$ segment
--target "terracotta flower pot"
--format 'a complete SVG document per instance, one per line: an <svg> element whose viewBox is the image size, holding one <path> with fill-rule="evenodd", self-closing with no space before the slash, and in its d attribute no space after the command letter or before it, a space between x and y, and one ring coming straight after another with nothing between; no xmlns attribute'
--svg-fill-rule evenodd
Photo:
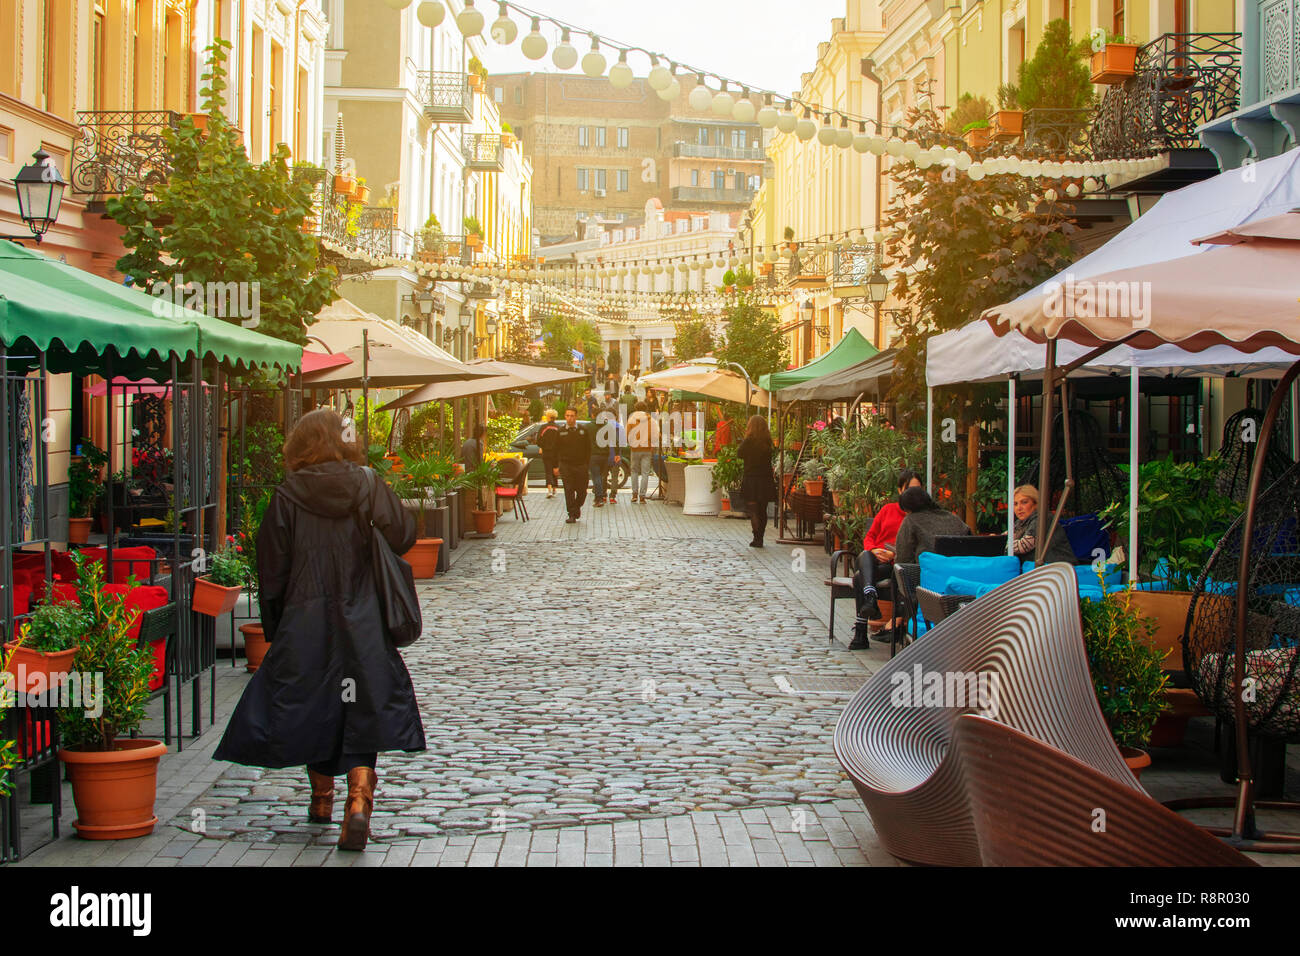
<svg viewBox="0 0 1300 956"><path fill-rule="evenodd" d="M1102 49L1091 54L1090 79L1095 84L1113 85L1122 83L1127 79L1135 75L1135 65L1137 52L1139 48L1137 44L1108 42Z"/></svg>
<svg viewBox="0 0 1300 956"><path fill-rule="evenodd" d="M413 577L417 579L432 579L436 574L439 552L444 539L434 537L417 539L412 548L401 556L405 560L411 565Z"/></svg>
<svg viewBox="0 0 1300 956"><path fill-rule="evenodd" d="M251 673L256 671L260 666L269 648L270 642L266 640L263 627L259 622L241 625L239 629L243 637L246 660L246 670Z"/></svg>
<svg viewBox="0 0 1300 956"><path fill-rule="evenodd" d="M370 194L370 187L359 185L354 188L353 197L359 204L364 204L368 201Z"/></svg>
<svg viewBox="0 0 1300 956"><path fill-rule="evenodd" d="M988 147L990 142L990 131L988 127L974 127L964 133L964 138L968 145L973 149L984 149Z"/></svg>
<svg viewBox="0 0 1300 956"><path fill-rule="evenodd" d="M70 670L78 648L52 652L42 652L12 642L5 644L8 661L5 669L15 676L14 690L18 693L42 693L52 686L52 675L67 674ZM33 675L42 675L43 684L32 685Z"/></svg>
<svg viewBox="0 0 1300 956"><path fill-rule="evenodd" d="M1145 751L1128 747L1120 747L1121 753L1126 763L1134 774L1134 776L1140 778L1142 770L1151 765L1151 756Z"/></svg>
<svg viewBox="0 0 1300 956"><path fill-rule="evenodd" d="M494 531L495 523L497 516L496 512L492 510L483 511L476 509L472 511L476 532L480 534L489 534Z"/></svg>
<svg viewBox="0 0 1300 956"><path fill-rule="evenodd" d="M68 537L67 544L83 544L87 543L93 518L88 517L80 518L69 518Z"/></svg>
<svg viewBox="0 0 1300 956"><path fill-rule="evenodd" d="M815 479L806 479L804 482L804 489L806 494L812 497L820 497L824 491L824 478L817 478Z"/></svg>
<svg viewBox="0 0 1300 956"><path fill-rule="evenodd" d="M466 246L475 251L481 250L484 242L483 237L476 235L471 235L466 237L465 242Z"/></svg>
<svg viewBox="0 0 1300 956"><path fill-rule="evenodd" d="M195 579L192 603L192 611L212 617L219 617L233 610L242 592L242 586L224 587L213 583L207 575Z"/></svg>
<svg viewBox="0 0 1300 956"><path fill-rule="evenodd" d="M995 140L1002 141L1008 141L1016 139L1023 133L1024 113L1022 110L1010 110L1004 109L996 111L990 118L990 137Z"/></svg>
<svg viewBox="0 0 1300 956"><path fill-rule="evenodd" d="M832 499L834 507L838 509L842 507L843 501L842 491L838 490L832 490Z"/></svg>
<svg viewBox="0 0 1300 956"><path fill-rule="evenodd" d="M114 750L102 752L60 749L59 757L67 767L72 786L77 813L73 826L82 838L102 840L131 838L149 835L158 821L154 813L158 762L168 749L162 742L145 739L117 740Z"/></svg>
<svg viewBox="0 0 1300 956"><path fill-rule="evenodd" d="M355 188L355 181L353 177L342 175L334 175L333 186L334 192L341 195L351 196Z"/></svg>

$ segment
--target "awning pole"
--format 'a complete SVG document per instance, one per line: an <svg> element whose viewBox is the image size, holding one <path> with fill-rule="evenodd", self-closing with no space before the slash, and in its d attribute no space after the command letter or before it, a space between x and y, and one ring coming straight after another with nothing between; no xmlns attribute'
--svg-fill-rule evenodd
<svg viewBox="0 0 1300 956"><path fill-rule="evenodd" d="M1057 340L1050 337L1046 343L1043 383L1039 469L1039 505L1037 516L1035 567L1040 567L1047 547L1049 530L1048 510L1051 503L1051 457L1052 435L1054 421L1053 400L1057 377Z"/></svg>
<svg viewBox="0 0 1300 956"><path fill-rule="evenodd" d="M1139 483L1139 369L1136 362L1130 367L1129 408L1129 505L1128 578L1130 584L1136 583L1138 562L1138 527L1137 506Z"/></svg>
<svg viewBox="0 0 1300 956"><path fill-rule="evenodd" d="M934 412L933 397L933 387L927 387L926 452L926 485L927 493L933 494L932 482L933 468L933 416Z"/></svg>
<svg viewBox="0 0 1300 956"><path fill-rule="evenodd" d="M1012 555L1014 546L1014 527L1015 517L1013 508L1016 479L1016 378L1012 374L1008 379L1007 447L1008 451L1007 478L1007 515L1008 555Z"/></svg>

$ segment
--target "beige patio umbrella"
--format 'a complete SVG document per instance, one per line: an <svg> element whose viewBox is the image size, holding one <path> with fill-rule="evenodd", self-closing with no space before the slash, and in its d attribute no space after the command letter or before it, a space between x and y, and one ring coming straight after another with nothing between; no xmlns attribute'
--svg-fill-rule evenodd
<svg viewBox="0 0 1300 956"><path fill-rule="evenodd" d="M588 378L586 373L554 368L490 360L479 360L467 363L468 367L486 376L467 381L437 381L413 390L382 406L381 411L415 406L429 402L479 396L494 393L584 380Z"/></svg>
<svg viewBox="0 0 1300 956"><path fill-rule="evenodd" d="M1248 353L1272 346L1299 357L1278 382L1257 435L1255 458L1241 533L1243 542L1236 586L1236 620L1233 689L1238 785L1231 839L1245 849L1297 851L1300 839L1296 834L1261 834L1254 830L1254 797L1244 690L1250 561L1258 504L1272 432L1300 368L1300 210L1244 224L1194 241L1216 248L1155 264L1093 276L1076 283L1055 284L1044 293L985 311L984 318L1000 333L1012 328L1046 345L1043 422L1052 422L1052 393L1073 367L1095 359L1121 342L1137 349L1173 342L1191 352L1226 343ZM1060 370L1056 365L1056 343L1060 338L1096 348ZM1040 464L1040 488L1047 485L1052 429L1044 426ZM1039 562L1048 537L1046 509L1039 509ZM1069 442L1068 415L1064 441Z"/></svg>
<svg viewBox="0 0 1300 956"><path fill-rule="evenodd" d="M751 403L759 405L767 404L768 394L765 390L748 384L743 376L714 364L695 362L686 363L642 376L639 381L652 388L669 390L678 389L726 401L745 404Z"/></svg>

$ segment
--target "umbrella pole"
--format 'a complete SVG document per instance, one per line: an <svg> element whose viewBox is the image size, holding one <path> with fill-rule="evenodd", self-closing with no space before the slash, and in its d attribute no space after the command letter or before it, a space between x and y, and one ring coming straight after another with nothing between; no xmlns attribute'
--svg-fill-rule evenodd
<svg viewBox="0 0 1300 956"><path fill-rule="evenodd" d="M1045 349L1046 353L1042 389L1042 406L1039 475L1039 504L1037 515L1035 567L1041 566L1042 558L1046 550L1048 529L1048 508L1050 504L1050 461L1052 437L1053 399L1056 375L1057 341L1049 337Z"/></svg>
<svg viewBox="0 0 1300 956"><path fill-rule="evenodd" d="M363 453L368 461L369 453L369 410L368 387L368 329L363 328L362 373L363 403L363 423L362 446Z"/></svg>
<svg viewBox="0 0 1300 956"><path fill-rule="evenodd" d="M1007 449L1008 453L1007 476L1007 525L1008 555L1014 555L1014 524L1015 518L1013 506L1016 483L1016 399L1017 385L1015 376L1011 374L1008 379Z"/></svg>
<svg viewBox="0 0 1300 956"><path fill-rule="evenodd" d="M926 412L926 489L929 494L933 495L933 424L934 408L933 387L927 387Z"/></svg>
<svg viewBox="0 0 1300 956"><path fill-rule="evenodd" d="M1139 483L1139 371L1136 361L1130 370L1129 409L1128 418L1129 432L1129 519L1130 525L1128 545L1128 579L1130 584L1136 583L1138 562L1138 527L1137 506Z"/></svg>

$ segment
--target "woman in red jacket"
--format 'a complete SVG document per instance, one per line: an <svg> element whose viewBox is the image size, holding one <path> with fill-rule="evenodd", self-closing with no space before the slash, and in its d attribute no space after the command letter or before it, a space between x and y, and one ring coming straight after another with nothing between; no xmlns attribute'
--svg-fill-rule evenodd
<svg viewBox="0 0 1300 956"><path fill-rule="evenodd" d="M849 649L863 649L868 647L869 621L879 618L876 581L889 578L894 558L896 538L905 514L896 500L883 505L877 513L863 541L863 551L858 557L858 569L854 576L854 593L857 612L854 638ZM898 476L898 489L900 496L908 487L920 487L922 482L915 472L905 469Z"/></svg>

